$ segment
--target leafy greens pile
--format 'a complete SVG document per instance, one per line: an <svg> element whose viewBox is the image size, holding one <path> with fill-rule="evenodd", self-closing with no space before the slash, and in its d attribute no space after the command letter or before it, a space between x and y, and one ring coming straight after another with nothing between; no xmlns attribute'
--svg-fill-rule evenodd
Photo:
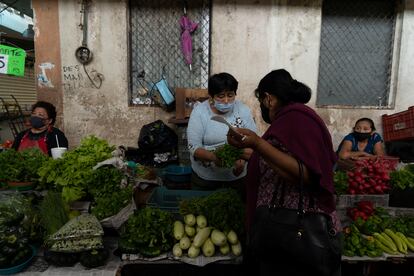
<svg viewBox="0 0 414 276"><path fill-rule="evenodd" d="M11 181L25 182L28 181L35 182L39 179L38 173L38 169L50 158L42 153L39 149L35 148L30 148L22 151L15 151L14 149L10 149L6 151L0 153L0 179Z"/></svg>
<svg viewBox="0 0 414 276"><path fill-rule="evenodd" d="M126 223L122 226L119 244L120 250L124 252L124 249L132 249L132 251L127 253L140 253L145 256L154 257L171 249L174 242L172 234L173 217L171 213L159 209L147 207L147 208L136 210L134 214L130 216Z"/></svg>
<svg viewBox="0 0 414 276"><path fill-rule="evenodd" d="M120 185L125 174L118 169L113 167L102 167L94 171L93 178L88 189L93 198L91 213L96 216L98 221L116 214L124 207L128 205L131 202L133 194L133 186L128 186L124 187Z"/></svg>
<svg viewBox="0 0 414 276"><path fill-rule="evenodd" d="M65 201L69 202L81 199L86 193L86 189L94 178L94 172L92 168L99 162L103 161L111 157L111 153L114 149L114 147L109 145L106 141L98 138L92 135L82 139L80 146L75 149L65 153L64 158L56 159L51 159L43 164L43 166L38 171L43 188L48 188L48 185L53 187L54 186L60 191L62 191L62 196Z"/></svg>
<svg viewBox="0 0 414 276"><path fill-rule="evenodd" d="M390 173L390 180L391 186L398 189L403 190L407 188L414 188L414 164L409 164L399 170L394 171Z"/></svg>

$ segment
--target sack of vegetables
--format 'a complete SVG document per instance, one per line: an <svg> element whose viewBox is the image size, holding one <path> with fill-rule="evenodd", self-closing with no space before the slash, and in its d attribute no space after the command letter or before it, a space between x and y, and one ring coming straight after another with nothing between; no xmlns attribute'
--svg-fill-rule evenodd
<svg viewBox="0 0 414 276"><path fill-rule="evenodd" d="M61 252L70 252L70 253L103 248L103 244L102 237L104 233L101 225L94 215L87 214L83 214L70 220L54 234L48 238L47 243L50 251Z"/></svg>

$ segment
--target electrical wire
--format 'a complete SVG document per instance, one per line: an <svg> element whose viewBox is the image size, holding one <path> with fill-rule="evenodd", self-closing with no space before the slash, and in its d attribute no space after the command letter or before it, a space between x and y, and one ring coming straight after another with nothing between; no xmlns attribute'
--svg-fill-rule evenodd
<svg viewBox="0 0 414 276"><path fill-rule="evenodd" d="M92 79L86 69L85 63L84 65L83 63L83 68L85 72L85 73L92 84L96 89L100 89L102 85L103 82L102 75L103 74L97 73L96 77L99 79L99 85L95 85L97 84Z"/></svg>

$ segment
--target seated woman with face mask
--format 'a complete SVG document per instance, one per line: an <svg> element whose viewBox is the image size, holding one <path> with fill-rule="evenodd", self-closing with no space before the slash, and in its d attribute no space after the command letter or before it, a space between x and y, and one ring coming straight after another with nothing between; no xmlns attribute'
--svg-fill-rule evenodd
<svg viewBox="0 0 414 276"><path fill-rule="evenodd" d="M68 141L63 132L53 126L56 119L56 109L54 105L48 102L38 101L33 105L30 120L31 128L20 132L16 137L12 147L16 150L19 151L29 148L38 148L46 155L51 156L51 148L58 147L57 140L59 141L59 147L68 147Z"/></svg>
<svg viewBox="0 0 414 276"><path fill-rule="evenodd" d="M227 142L227 133L229 128L224 124L211 120L211 117L217 115L221 116L233 126L237 127L248 128L256 133L256 127L249 108L244 104L236 99L236 94L238 87L238 82L233 76L227 73L219 73L210 77L208 84L209 99L196 105L193 110L190 117L187 130L188 146L190 153L191 164L193 172L192 177L192 184L195 189L213 190L222 187L230 187L241 188L242 184L241 181L246 173L246 161L252 151L245 150L244 158L236 161L232 168L221 168L220 161L213 151Z"/></svg>
<svg viewBox="0 0 414 276"><path fill-rule="evenodd" d="M347 159L356 160L368 158L376 155L380 156L384 155L383 143L383 139L379 134L375 132L375 127L374 123L371 119L367 118L362 118L357 120L353 129L353 132L345 136L338 148L337 154L340 159Z"/></svg>

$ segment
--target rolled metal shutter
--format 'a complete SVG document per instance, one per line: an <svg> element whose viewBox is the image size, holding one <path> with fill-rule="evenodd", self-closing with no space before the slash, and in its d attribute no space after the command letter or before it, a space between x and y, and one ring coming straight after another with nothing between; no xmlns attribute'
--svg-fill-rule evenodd
<svg viewBox="0 0 414 276"><path fill-rule="evenodd" d="M4 74L0 74L0 95L5 101L10 102L8 101L15 102L10 95L12 95L16 98L20 105L23 111L30 110L32 105L37 101L37 96L35 83L34 68L29 68L25 67L25 77L18 77Z"/></svg>

